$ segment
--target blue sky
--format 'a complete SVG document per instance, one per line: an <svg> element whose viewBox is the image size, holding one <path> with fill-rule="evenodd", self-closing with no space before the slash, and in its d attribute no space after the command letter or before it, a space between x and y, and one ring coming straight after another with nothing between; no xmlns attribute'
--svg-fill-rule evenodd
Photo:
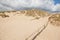
<svg viewBox="0 0 60 40"><path fill-rule="evenodd" d="M60 0L54 0L55 4L60 4Z"/></svg>
<svg viewBox="0 0 60 40"><path fill-rule="evenodd" d="M60 11L60 0L0 0L0 11L13 10L19 10L27 8L38 8L45 9L51 11Z"/></svg>

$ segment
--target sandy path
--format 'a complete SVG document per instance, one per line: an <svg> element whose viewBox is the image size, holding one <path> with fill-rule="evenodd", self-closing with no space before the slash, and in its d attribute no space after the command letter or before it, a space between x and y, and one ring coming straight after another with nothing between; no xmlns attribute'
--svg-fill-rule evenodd
<svg viewBox="0 0 60 40"><path fill-rule="evenodd" d="M8 14L11 16L7 18L1 18L0 16L0 40L25 40L25 38L26 38L34 32L39 28L41 28L44 26L41 26L47 23L47 18L49 17L40 18L38 21L37 19L33 20L32 21L33 17L23 16L25 15L21 15L17 14L19 15ZM49 24L45 30L35 39L38 40L60 40L60 28L58 27L54 27L53 25Z"/></svg>

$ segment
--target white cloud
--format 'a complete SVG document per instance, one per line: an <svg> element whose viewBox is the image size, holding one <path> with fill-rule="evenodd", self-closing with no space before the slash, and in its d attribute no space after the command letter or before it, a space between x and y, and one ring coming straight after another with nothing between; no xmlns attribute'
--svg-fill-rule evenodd
<svg viewBox="0 0 60 40"><path fill-rule="evenodd" d="M2 11L7 10L15 10L9 7L3 6L5 5L0 4L0 11L4 10Z"/></svg>
<svg viewBox="0 0 60 40"><path fill-rule="evenodd" d="M58 4L54 6L53 11L60 11L60 4Z"/></svg>
<svg viewBox="0 0 60 40"><path fill-rule="evenodd" d="M0 7L1 9L0 10L2 9L4 10L5 9L11 10L12 9L20 9L26 7L30 7L28 8L32 7L36 7L37 9L37 7L45 9L52 11L60 11L60 4L54 5L54 1L52 0L0 0L0 5L1 3ZM1 6L2 6L3 7L1 7ZM4 9L3 9L3 8L4 8Z"/></svg>

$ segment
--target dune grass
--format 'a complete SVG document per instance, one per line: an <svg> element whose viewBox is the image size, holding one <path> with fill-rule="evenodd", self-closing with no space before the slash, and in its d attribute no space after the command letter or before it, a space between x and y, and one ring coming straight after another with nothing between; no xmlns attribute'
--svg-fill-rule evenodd
<svg viewBox="0 0 60 40"><path fill-rule="evenodd" d="M9 15L7 15L4 13L0 13L0 15L2 18L9 17Z"/></svg>
<svg viewBox="0 0 60 40"><path fill-rule="evenodd" d="M60 14L55 14L50 17L49 18L50 23L54 25L59 26L60 24Z"/></svg>

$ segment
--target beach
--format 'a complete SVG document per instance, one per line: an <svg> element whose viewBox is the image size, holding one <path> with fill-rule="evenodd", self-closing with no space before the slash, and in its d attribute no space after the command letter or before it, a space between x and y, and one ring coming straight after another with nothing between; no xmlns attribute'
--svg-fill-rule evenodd
<svg viewBox="0 0 60 40"><path fill-rule="evenodd" d="M9 13L5 13L5 14L10 16L9 17L3 18L0 16L0 40L26 40L24 39L29 38L27 37L34 33L35 31L35 33L38 32L38 28L39 30L42 29L44 26L43 25L47 24L49 16L43 17L38 18L40 19L34 19L34 17L30 16L25 16L25 14L16 14L16 12L13 13L14 12ZM47 27L41 32L42 33L38 35L35 39L36 40L60 40L60 27L52 25L53 24L48 23ZM29 40L31 40L30 38ZM17 13L18 13L18 12L17 11ZM33 36L34 35L32 35L32 36Z"/></svg>

